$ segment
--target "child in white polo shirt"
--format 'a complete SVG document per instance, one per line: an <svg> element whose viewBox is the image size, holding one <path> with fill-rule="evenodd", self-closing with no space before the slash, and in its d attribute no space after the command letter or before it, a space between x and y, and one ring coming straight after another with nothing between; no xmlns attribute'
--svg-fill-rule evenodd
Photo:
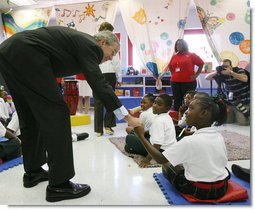
<svg viewBox="0 0 255 210"><path fill-rule="evenodd" d="M142 98L140 108L142 111L139 117L141 120L142 124L144 127L144 135L146 139L149 139L149 129L151 126L152 122L157 115L154 114L152 108L153 104L155 100L155 96L153 94L149 93ZM137 138L138 138L134 131L134 128L129 126L125 129L128 134L125 139L126 143L124 148L126 152L134 154L139 154L145 156L148 154L142 144Z"/></svg>
<svg viewBox="0 0 255 210"><path fill-rule="evenodd" d="M152 122L156 115L154 114L153 113L152 107L155 99L155 97L152 93L148 93L142 98L140 108L141 112L139 118L140 118L142 123L144 126L145 132L149 131L150 125L151 127ZM126 128L126 132L129 134L134 134L134 132L133 127L130 127L130 126Z"/></svg>
<svg viewBox="0 0 255 210"><path fill-rule="evenodd" d="M142 126L135 128L135 131L148 152L157 162L163 164L163 174L180 192L191 195L200 199L216 199L222 197L226 193L228 186L229 173L226 168L227 162L227 152L223 137L215 128L212 124L217 125L222 125L226 120L227 115L226 108L223 102L219 99L214 100L206 98L194 99L189 106L189 110L186 114L186 118L187 124L194 126L197 128L193 135L187 136L167 149L162 153L156 149L142 136L143 130Z"/></svg>
<svg viewBox="0 0 255 210"><path fill-rule="evenodd" d="M155 100L153 104L153 113L157 115L154 119L149 130L150 138L146 140L149 141L153 147L157 149L158 151L162 152L175 143L176 143L176 136L175 131L174 124L172 119L168 113L172 105L172 97L167 94L160 94ZM139 164L140 167L146 167L150 162L152 158L150 154L149 155L143 146L139 141L140 135L139 138L136 138L136 145L141 144L141 146L146 153L143 155L146 156ZM127 137L126 142L128 144L130 144L129 140ZM143 138L146 139L144 135L143 135ZM143 134L144 134L144 127L143 129ZM136 150L135 146L133 149Z"/></svg>

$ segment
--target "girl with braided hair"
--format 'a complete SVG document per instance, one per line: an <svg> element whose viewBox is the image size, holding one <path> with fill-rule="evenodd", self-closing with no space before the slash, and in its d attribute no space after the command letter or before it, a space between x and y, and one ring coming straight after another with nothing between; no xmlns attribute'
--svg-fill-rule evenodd
<svg viewBox="0 0 255 210"><path fill-rule="evenodd" d="M223 137L212 125L222 125L226 120L226 108L223 102L217 98L213 99L203 98L192 100L186 115L187 124L194 126L197 128L193 135L187 136L167 149L162 153L155 149L142 135L142 128L140 127L135 128L135 131L138 135L140 140L143 144L150 155L159 163L163 164L162 168L163 174L176 188L180 193L189 194L199 199L216 199L224 196L228 188L229 173L226 167L227 163L227 152Z"/></svg>

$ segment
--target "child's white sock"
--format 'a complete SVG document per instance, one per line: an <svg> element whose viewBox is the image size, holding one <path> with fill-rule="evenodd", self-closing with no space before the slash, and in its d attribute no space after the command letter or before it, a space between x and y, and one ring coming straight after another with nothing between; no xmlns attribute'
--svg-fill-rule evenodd
<svg viewBox="0 0 255 210"><path fill-rule="evenodd" d="M72 139L73 141L77 141L77 135L76 134L72 134Z"/></svg>

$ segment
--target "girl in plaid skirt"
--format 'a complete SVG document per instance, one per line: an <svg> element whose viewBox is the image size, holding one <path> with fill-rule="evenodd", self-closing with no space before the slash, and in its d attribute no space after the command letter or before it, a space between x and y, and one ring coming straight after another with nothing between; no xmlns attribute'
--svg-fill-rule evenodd
<svg viewBox="0 0 255 210"><path fill-rule="evenodd" d="M216 199L222 197L226 193L228 186L229 173L226 167L227 163L227 152L224 141L223 136L215 130L215 125L222 125L226 120L226 108L223 102L218 99L201 98L193 100L190 104L186 116L187 124L194 126L197 128L193 135L187 136L167 149L162 153L155 149L143 136L143 128L139 127L135 128L135 131L138 135L140 140L143 144L150 155L159 163L163 164L162 170L165 177L182 193L189 194L199 199Z"/></svg>

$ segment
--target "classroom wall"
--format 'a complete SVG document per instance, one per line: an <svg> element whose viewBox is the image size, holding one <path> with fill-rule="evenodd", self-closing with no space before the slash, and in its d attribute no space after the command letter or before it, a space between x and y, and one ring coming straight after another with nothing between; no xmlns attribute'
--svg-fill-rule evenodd
<svg viewBox="0 0 255 210"><path fill-rule="evenodd" d="M122 17L119 10L118 10L114 24L113 24L115 28L113 32L117 32L121 34L121 41L120 39L121 47L121 66L122 68L126 68L128 65L128 51L127 46L128 38L127 34L123 21ZM187 19L186 28L201 28L201 24L196 14L196 10L195 9L193 0L191 2L191 8ZM56 25L56 20L55 11L53 8L51 19L50 17L49 24L50 26L55 25ZM0 15L0 28L1 26L0 35L0 43L5 40L4 34L2 28L3 28L2 19Z"/></svg>
<svg viewBox="0 0 255 210"><path fill-rule="evenodd" d="M3 42L5 38L4 33L2 29L3 27L2 21L2 17L0 14L0 29L1 27L0 34L0 43L2 43Z"/></svg>

